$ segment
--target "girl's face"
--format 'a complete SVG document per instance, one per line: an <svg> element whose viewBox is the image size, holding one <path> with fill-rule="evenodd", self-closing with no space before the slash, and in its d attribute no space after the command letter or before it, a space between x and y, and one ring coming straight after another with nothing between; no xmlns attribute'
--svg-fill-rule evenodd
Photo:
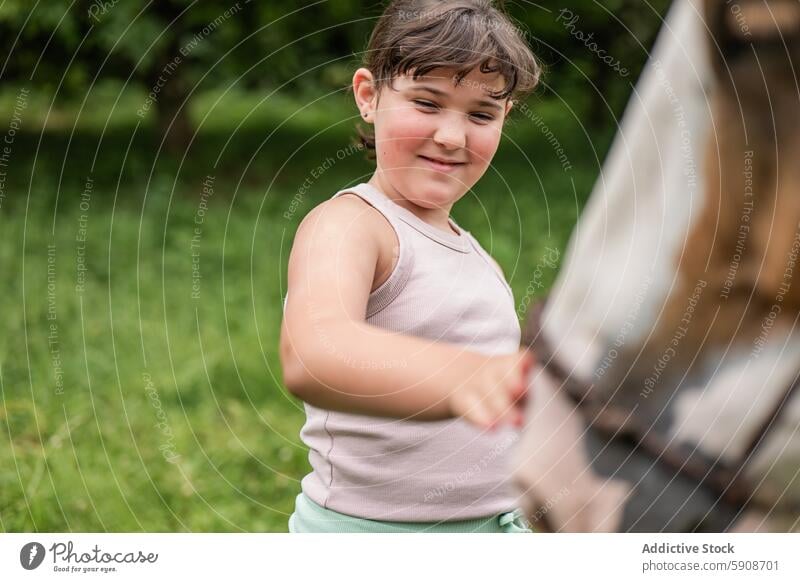
<svg viewBox="0 0 800 582"><path fill-rule="evenodd" d="M493 99L488 93L502 90L504 79L496 73L488 74L473 69L458 85L454 85L454 72L446 68L439 68L415 80L408 76L397 77L377 95L371 88L372 74L366 69L359 69L354 76L354 89L357 103L366 121L374 125L377 162L376 177L384 189L397 193L413 204L428 209L441 209L447 212L484 174L498 147L504 119L511 107L511 101Z"/></svg>

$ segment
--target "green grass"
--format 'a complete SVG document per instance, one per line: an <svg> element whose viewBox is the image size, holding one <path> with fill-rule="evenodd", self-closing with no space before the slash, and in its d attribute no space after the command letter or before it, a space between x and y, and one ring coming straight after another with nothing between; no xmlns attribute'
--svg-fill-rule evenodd
<svg viewBox="0 0 800 582"><path fill-rule="evenodd" d="M289 219L284 217L297 190L313 168L349 143L349 125L334 125L347 111L316 108L264 139L293 110L290 100L252 116L229 143L230 132L253 106L241 97L227 104L197 138L183 164L156 155L157 143L144 126L131 141L131 110L138 98L125 96L126 108L103 134L98 110L70 136L76 112L60 111L61 126L47 128L40 148L38 131L45 116L32 105L26 133L18 135L0 217L3 331L0 341L0 530L14 531L286 531L286 521L309 463L298 434L304 419L301 404L281 387L277 345L288 252L296 226L309 209L348 183L367 179L372 167L358 155L345 157L315 182ZM541 132L519 116L491 171L454 210L456 220L475 235L503 266L519 303L548 246L563 249L597 171L595 153L578 125L560 105L547 103L539 109L568 151L573 169L565 172ZM199 294L193 298L192 240L204 176L214 174L214 193L202 223L199 246ZM211 109L215 95L199 98L194 119ZM76 289L80 253L88 266L83 290ZM88 175L94 179L88 208L79 206ZM548 288L557 271L539 268L539 280ZM56 385L54 356L60 360L62 390ZM75 236L86 227L85 250ZM49 244L55 253L48 272Z"/></svg>

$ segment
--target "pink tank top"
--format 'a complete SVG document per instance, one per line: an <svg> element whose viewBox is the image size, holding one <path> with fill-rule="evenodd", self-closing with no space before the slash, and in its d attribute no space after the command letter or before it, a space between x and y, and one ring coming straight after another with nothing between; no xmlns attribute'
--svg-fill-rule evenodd
<svg viewBox="0 0 800 582"><path fill-rule="evenodd" d="M514 510L518 505L510 479L509 457L519 432L506 426L494 432L480 430L461 418L438 421L417 421L374 417L325 410L305 404L307 420L299 435L309 449L309 458L313 471L302 480L302 492L324 508L366 519L411 522L472 519ZM489 355L512 354L519 350L520 332L512 291L485 251L469 233L450 222L461 234L434 228L369 184L364 183L335 193L334 197L354 193L382 213L393 227L399 240L399 260L388 280L370 294L365 322L393 332L454 344ZM387 353L385 365L397 365Z"/></svg>

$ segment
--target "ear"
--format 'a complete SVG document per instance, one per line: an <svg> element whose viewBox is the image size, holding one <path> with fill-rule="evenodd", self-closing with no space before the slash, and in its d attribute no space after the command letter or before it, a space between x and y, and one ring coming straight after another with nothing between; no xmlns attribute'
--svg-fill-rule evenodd
<svg viewBox="0 0 800 582"><path fill-rule="evenodd" d="M377 101L377 93L374 87L374 78L371 72L366 68L361 67L354 74L352 82L354 97L362 118L369 123L374 122L374 113Z"/></svg>
<svg viewBox="0 0 800 582"><path fill-rule="evenodd" d="M507 117L509 114L514 104L514 102L509 99L506 105L505 116Z"/></svg>

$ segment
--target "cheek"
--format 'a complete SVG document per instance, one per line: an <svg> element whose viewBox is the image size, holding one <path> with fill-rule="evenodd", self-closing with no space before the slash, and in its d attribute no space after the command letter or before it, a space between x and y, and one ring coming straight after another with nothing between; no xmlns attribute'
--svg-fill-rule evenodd
<svg viewBox="0 0 800 582"><path fill-rule="evenodd" d="M486 127L473 132L469 144L470 151L476 165L485 168L491 161L499 146L501 128L492 128Z"/></svg>
<svg viewBox="0 0 800 582"><path fill-rule="evenodd" d="M379 121L376 121L375 130L379 160L384 167L407 164L409 163L409 158L414 156L430 137L431 129L431 124L424 119L423 115L411 109L403 109L384 113Z"/></svg>

